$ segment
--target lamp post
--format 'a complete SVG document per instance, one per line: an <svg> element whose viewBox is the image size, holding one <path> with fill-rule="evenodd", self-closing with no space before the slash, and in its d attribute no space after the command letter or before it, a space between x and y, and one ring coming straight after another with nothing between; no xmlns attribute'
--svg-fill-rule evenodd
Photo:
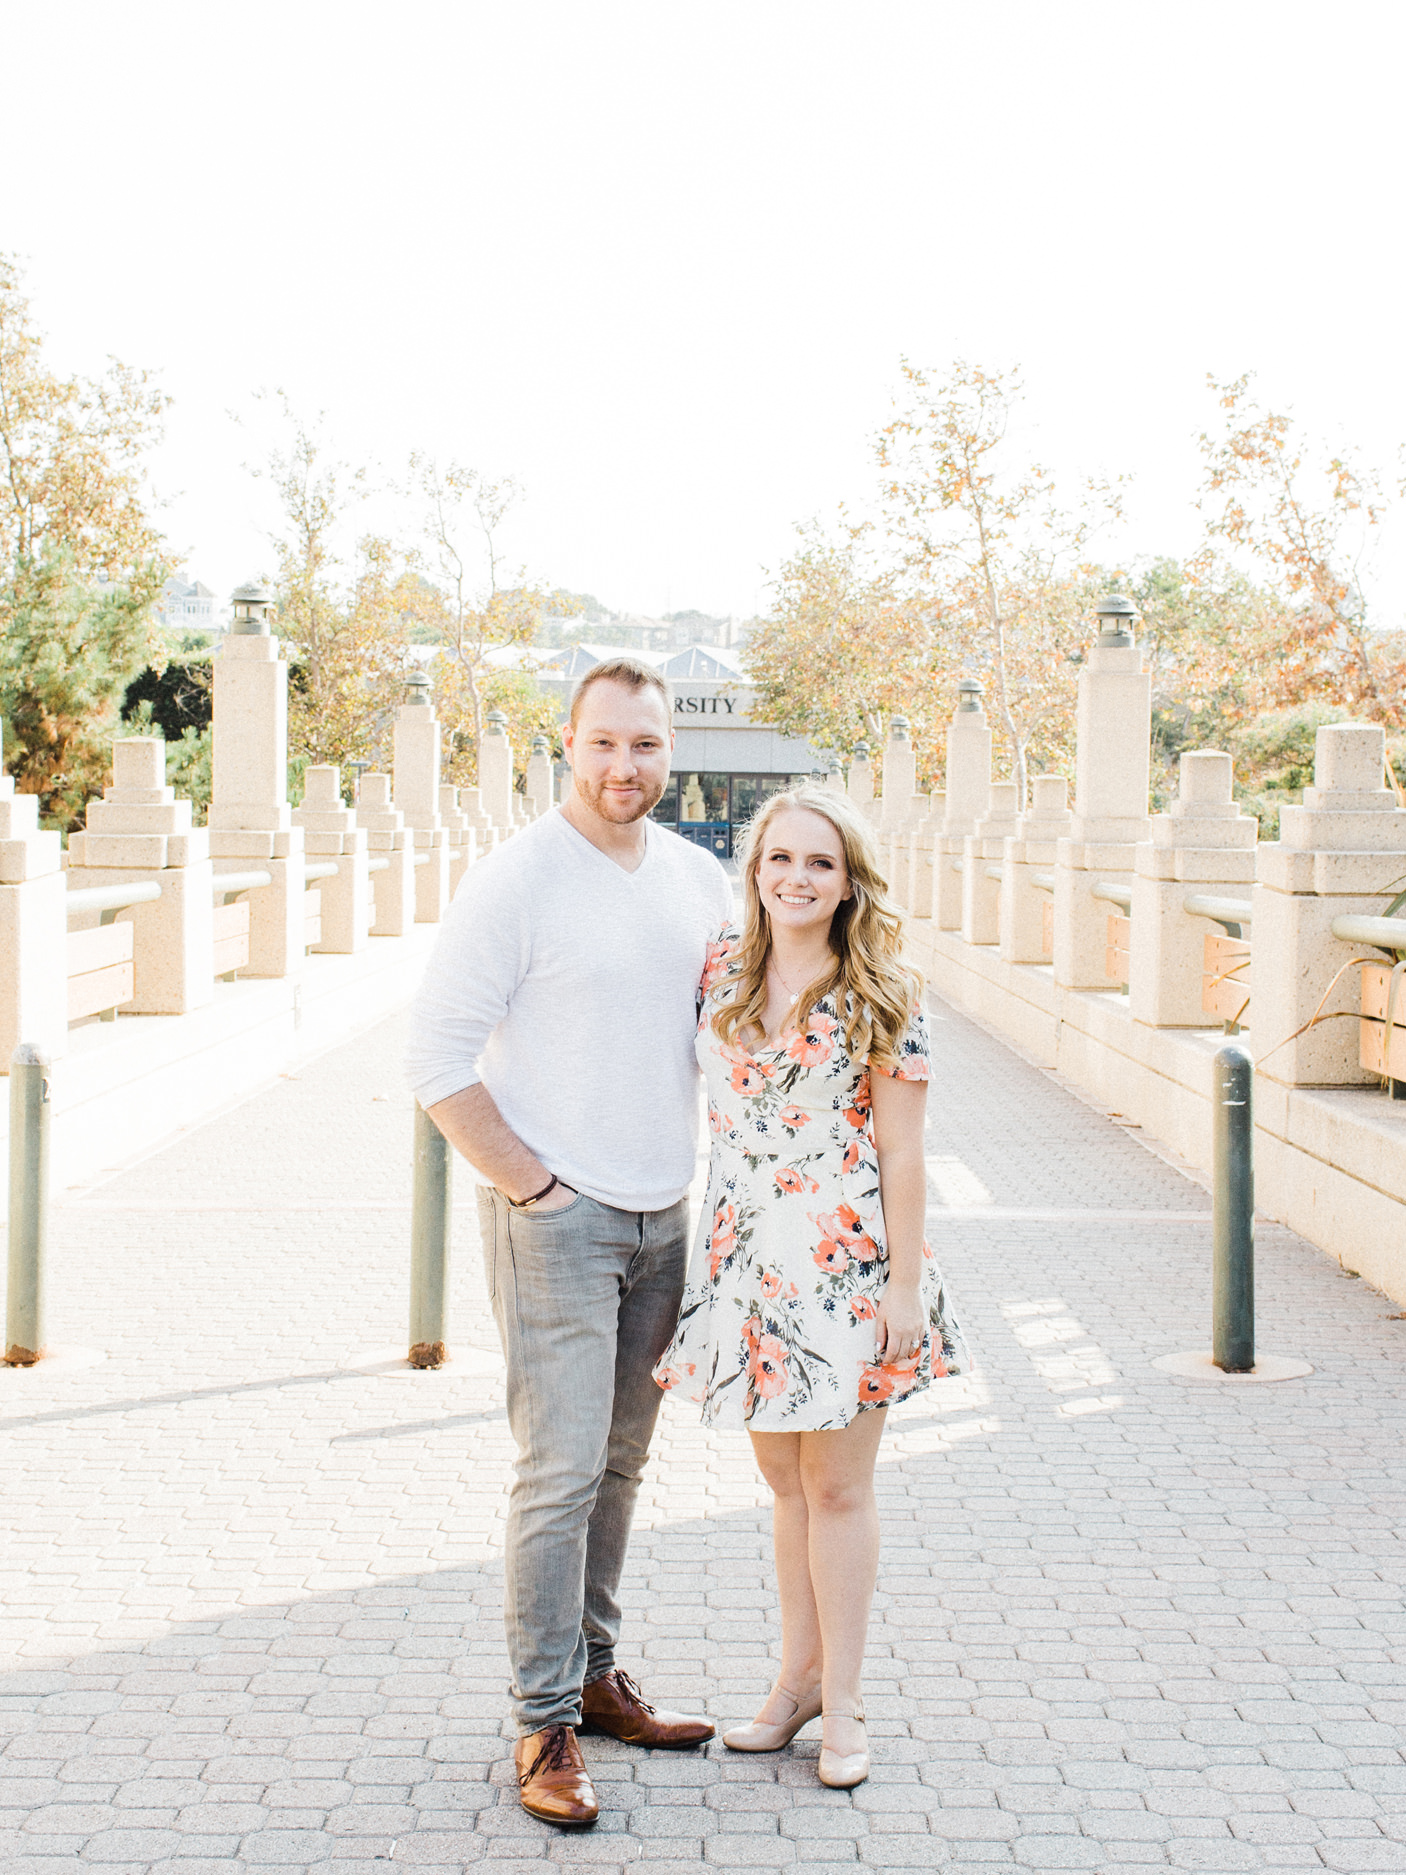
<svg viewBox="0 0 1406 1875"><path fill-rule="evenodd" d="M272 594L260 582L248 582L235 589L230 598L235 612L230 628L231 635L248 636L267 636L270 632L268 613L272 600Z"/></svg>
<svg viewBox="0 0 1406 1875"><path fill-rule="evenodd" d="M980 712L982 698L984 694L984 686L976 679L967 675L958 682L958 694L957 711L964 713Z"/></svg>
<svg viewBox="0 0 1406 1875"><path fill-rule="evenodd" d="M1114 593L1105 596L1094 609L1098 624L1098 645L1109 648L1127 648L1134 643L1132 625L1137 615L1135 607L1125 595Z"/></svg>

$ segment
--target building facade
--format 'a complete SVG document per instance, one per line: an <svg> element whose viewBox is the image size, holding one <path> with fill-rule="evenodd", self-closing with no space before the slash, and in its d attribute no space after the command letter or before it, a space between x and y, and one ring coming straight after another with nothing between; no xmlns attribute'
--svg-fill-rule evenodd
<svg viewBox="0 0 1406 1875"><path fill-rule="evenodd" d="M165 581L156 615L161 626L168 629L187 629L214 633L221 625L216 593L199 581L186 581L183 571Z"/></svg>

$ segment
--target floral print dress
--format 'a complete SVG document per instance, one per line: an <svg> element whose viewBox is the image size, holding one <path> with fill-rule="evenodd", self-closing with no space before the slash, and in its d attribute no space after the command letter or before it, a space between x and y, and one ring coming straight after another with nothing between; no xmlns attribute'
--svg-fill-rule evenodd
<svg viewBox="0 0 1406 1875"><path fill-rule="evenodd" d="M702 1404L706 1422L780 1432L843 1428L863 1409L890 1405L969 1365L929 1245L923 1244L922 1282L928 1324L919 1354L905 1361L876 1362L875 1323L888 1263L870 1099L870 1064L850 1058L834 1000L821 1000L800 1032L789 1033L774 1047L725 1046L712 1029L712 1015L737 989L733 960L740 934L729 925L710 949L696 1047L706 1081L713 1138L709 1182L676 1333L653 1373L659 1386ZM900 1046L899 1079L929 1078L927 1030L922 1010L915 1010Z"/></svg>

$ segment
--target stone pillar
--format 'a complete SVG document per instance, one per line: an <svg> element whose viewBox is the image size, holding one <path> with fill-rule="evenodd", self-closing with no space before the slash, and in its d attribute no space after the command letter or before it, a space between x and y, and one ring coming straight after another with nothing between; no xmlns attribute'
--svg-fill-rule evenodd
<svg viewBox="0 0 1406 1875"><path fill-rule="evenodd" d="M1359 1024L1346 1018L1320 1023L1292 1042L1287 1039L1313 1016L1335 972L1354 955L1371 954L1371 947L1345 945L1331 935L1331 922L1341 915L1382 916L1406 872L1406 813L1397 807L1395 793L1384 786L1384 730L1371 724L1336 724L1317 731L1314 787L1305 789L1302 805L1282 808L1280 841L1258 846L1252 934L1253 999L1248 1012L1253 1028L1258 1074L1292 1086L1347 1086L1373 1082L1377 1078L1359 1065ZM1324 1006L1324 1012L1360 1009L1360 972L1353 968L1342 976Z"/></svg>
<svg viewBox="0 0 1406 1875"><path fill-rule="evenodd" d="M908 830L914 817L913 810L916 787L916 758L909 734L909 722L904 716L896 715L891 720L884 752L883 789L880 805L880 826L882 834L890 835Z"/></svg>
<svg viewBox="0 0 1406 1875"><path fill-rule="evenodd" d="M1015 781L991 784L989 808L963 840L962 909L961 929L964 942L972 944L995 944L999 942L1002 881L987 876L985 867L1004 861L1005 841L1019 832L1020 804Z"/></svg>
<svg viewBox="0 0 1406 1875"><path fill-rule="evenodd" d="M1170 813L1152 817L1152 842L1136 847L1129 976L1130 1010L1134 1019L1155 1027L1213 1027L1201 1007L1205 938L1221 929L1206 918L1185 913L1182 902L1190 890L1249 900L1254 877L1258 823L1234 804L1232 758L1223 752L1197 751L1179 757L1179 796Z"/></svg>
<svg viewBox="0 0 1406 1875"><path fill-rule="evenodd" d="M881 865L887 882L889 901L906 914L909 908L908 894L910 859L910 834L905 831L896 831L881 839L880 846Z"/></svg>
<svg viewBox="0 0 1406 1875"><path fill-rule="evenodd" d="M847 785L847 792L852 803L872 819L874 807L873 780L868 744L862 740L855 745L851 760Z"/></svg>
<svg viewBox="0 0 1406 1875"><path fill-rule="evenodd" d="M1057 847L1054 962L1055 982L1072 989L1115 989L1120 986L1106 975L1107 920L1117 907L1092 896L1091 888L1101 881L1132 887L1135 845L1149 838L1150 681L1131 630L1135 610L1126 598L1112 594L1098 607L1099 631L1078 681L1075 808L1070 835L1060 840Z"/></svg>
<svg viewBox="0 0 1406 1875"><path fill-rule="evenodd" d="M1048 775L1032 778L1032 807L1020 817L1014 837L1006 839L1000 915L1000 955L1005 962L1037 964L1051 962L1052 948L1046 941L1046 908L1053 912L1053 895L1033 885L1033 874L1053 875L1058 839L1068 835L1073 820L1067 805L1068 784L1065 777Z"/></svg>
<svg viewBox="0 0 1406 1875"><path fill-rule="evenodd" d="M7 1075L14 1050L20 1042L35 1043L55 1058L67 1052L68 1006L66 885L61 865L61 835L38 829L38 795L17 793L13 778L0 771L0 1074Z"/></svg>
<svg viewBox="0 0 1406 1875"><path fill-rule="evenodd" d="M401 811L415 851L415 917L417 922L439 922L449 902L449 852L446 833L439 815L441 733L430 696L430 679L421 671L413 671L406 680L407 701L397 708L394 735L393 799L395 807Z"/></svg>
<svg viewBox="0 0 1406 1875"><path fill-rule="evenodd" d="M499 834L482 807L480 790L476 787L465 787L459 789L459 807L469 829L474 833L476 841L476 855L481 855L499 844Z"/></svg>
<svg viewBox="0 0 1406 1875"><path fill-rule="evenodd" d="M268 624L269 593L257 584L246 584L233 593L235 619L213 665L213 789L208 819L209 845L215 874L261 870L272 874L272 884L250 893L250 957L239 975L278 978L300 970L305 953L304 846L302 829L294 826L287 800L287 668Z"/></svg>
<svg viewBox="0 0 1406 1875"><path fill-rule="evenodd" d="M958 930L962 923L963 877L953 869L952 861L963 858L965 836L973 832L978 819L987 813L990 803L992 734L981 704L982 687L976 679L964 678L959 684L959 701L947 734L945 808L942 830L934 845L933 917L940 930Z"/></svg>
<svg viewBox="0 0 1406 1875"><path fill-rule="evenodd" d="M550 811L553 805L554 779L550 743L546 737L540 735L533 738L526 774L526 803L531 817L536 819Z"/></svg>
<svg viewBox="0 0 1406 1875"><path fill-rule="evenodd" d="M516 830L517 824L513 809L513 749L506 731L507 719L503 711L491 710L487 714L479 748L478 785L482 808L503 838Z"/></svg>
<svg viewBox="0 0 1406 1875"><path fill-rule="evenodd" d="M907 898L908 915L913 918L931 919L933 911L934 871L934 847L940 833L945 813L946 795L945 790L935 790L929 795L929 811L918 823L910 839L909 848L909 878Z"/></svg>
<svg viewBox="0 0 1406 1875"><path fill-rule="evenodd" d="M828 757L826 773L819 786L827 792L846 793L843 768L838 755L832 754Z"/></svg>
<svg viewBox="0 0 1406 1875"><path fill-rule="evenodd" d="M449 894L452 899L464 874L477 857L477 838L476 833L461 805L459 788L442 783L439 791L440 817L445 828L449 852Z"/></svg>
<svg viewBox="0 0 1406 1875"><path fill-rule="evenodd" d="M389 865L369 876L374 915L370 928L371 936L402 936L408 932L415 919L415 869L413 840L405 827L403 814L392 806L392 776L380 773L365 773L361 779L356 810L357 826L366 833L369 865L371 859L388 859Z"/></svg>
<svg viewBox="0 0 1406 1875"><path fill-rule="evenodd" d="M166 744L160 738L126 738L113 742L113 785L105 789L102 801L89 802L85 831L69 837L68 889L155 881L162 887L160 900L119 911L117 920L133 924L134 997L122 1009L131 1014L182 1014L212 1002L214 994L213 869L209 854L210 832L193 827L191 802L177 799L165 780Z"/></svg>
<svg viewBox="0 0 1406 1875"><path fill-rule="evenodd" d="M340 768L332 765L315 765L305 771L303 804L293 815L294 823L304 829L306 858L337 863L337 874L317 881L321 897L321 937L311 948L320 953L349 954L366 948L371 920L367 833L358 826L355 811L344 804L340 792Z"/></svg>

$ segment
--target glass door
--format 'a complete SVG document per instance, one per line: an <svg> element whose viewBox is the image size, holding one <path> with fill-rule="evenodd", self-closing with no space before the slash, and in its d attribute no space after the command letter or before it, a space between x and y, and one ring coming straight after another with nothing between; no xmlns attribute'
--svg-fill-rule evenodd
<svg viewBox="0 0 1406 1875"><path fill-rule="evenodd" d="M730 824L728 814L728 775L719 773L685 772L678 777L680 806L678 830L682 836L723 858L730 854Z"/></svg>

